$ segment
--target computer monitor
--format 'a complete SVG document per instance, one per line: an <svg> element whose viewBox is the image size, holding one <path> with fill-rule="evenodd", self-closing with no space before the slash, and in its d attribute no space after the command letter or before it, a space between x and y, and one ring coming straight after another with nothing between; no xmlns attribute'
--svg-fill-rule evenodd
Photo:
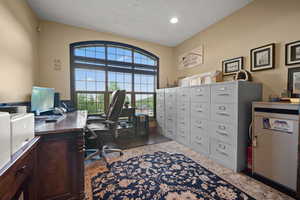
<svg viewBox="0 0 300 200"><path fill-rule="evenodd" d="M55 90L52 88L34 87L32 88L31 103L31 111L33 111L38 115L43 112L50 111L54 109L54 96Z"/></svg>

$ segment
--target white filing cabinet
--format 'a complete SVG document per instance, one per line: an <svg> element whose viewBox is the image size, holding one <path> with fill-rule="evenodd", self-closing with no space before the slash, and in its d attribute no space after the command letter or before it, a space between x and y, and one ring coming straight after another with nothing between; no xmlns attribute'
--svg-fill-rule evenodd
<svg viewBox="0 0 300 200"><path fill-rule="evenodd" d="M246 165L246 154L248 131L249 125L251 121L251 102L260 100L262 95L262 88L261 84L244 81L232 81L228 82L216 83L186 88L177 88L163 89L165 96L165 125L163 129L166 136L179 142L210 158L220 164L235 171L240 171L244 169ZM162 93L162 90L157 91ZM159 97L157 95L157 102Z"/></svg>
<svg viewBox="0 0 300 200"><path fill-rule="evenodd" d="M1 143L0 148L0 169L6 164L9 162L11 154L11 134L10 121L10 117L9 113L4 112L0 112L0 131L1 129L0 138Z"/></svg>
<svg viewBox="0 0 300 200"><path fill-rule="evenodd" d="M164 130L165 132L165 90L163 89L158 89L156 92L156 114L157 128L160 134L165 135Z"/></svg>

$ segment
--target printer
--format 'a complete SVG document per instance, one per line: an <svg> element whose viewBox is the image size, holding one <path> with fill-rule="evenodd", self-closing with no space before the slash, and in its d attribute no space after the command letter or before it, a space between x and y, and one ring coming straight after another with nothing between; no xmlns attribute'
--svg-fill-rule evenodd
<svg viewBox="0 0 300 200"><path fill-rule="evenodd" d="M0 139L1 143L0 148L0 168L4 167L10 160L13 155L20 149L28 144L28 142L34 138L34 114L30 113L22 113L10 114L6 112L0 112Z"/></svg>
<svg viewBox="0 0 300 200"><path fill-rule="evenodd" d="M12 155L18 151L21 147L27 144L30 140L34 138L34 114L32 113L26 113L24 114L11 114L10 124L11 130L11 155Z"/></svg>

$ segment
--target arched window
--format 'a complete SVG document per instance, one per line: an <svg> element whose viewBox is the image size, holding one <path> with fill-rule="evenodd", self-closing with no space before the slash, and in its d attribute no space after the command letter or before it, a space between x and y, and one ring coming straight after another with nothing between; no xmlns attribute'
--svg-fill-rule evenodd
<svg viewBox="0 0 300 200"><path fill-rule="evenodd" d="M136 108L136 113L148 114L150 116L154 116L155 108L155 90L158 84L157 76L158 72L159 61L158 57L142 49L127 44L105 41L90 41L86 42L81 42L70 44L71 90L72 99L78 109L88 110L90 114L95 114L104 112L109 104L110 99L110 95L114 90L119 89L126 90L127 95L126 100L131 106Z"/></svg>

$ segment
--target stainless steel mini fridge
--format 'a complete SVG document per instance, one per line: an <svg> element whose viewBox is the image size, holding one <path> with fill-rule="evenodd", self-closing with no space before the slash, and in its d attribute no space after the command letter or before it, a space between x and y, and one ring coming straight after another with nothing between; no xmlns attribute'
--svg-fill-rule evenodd
<svg viewBox="0 0 300 200"><path fill-rule="evenodd" d="M297 189L297 177L299 130L299 104L283 103L255 102L253 105L253 130L252 135L253 157L253 173L263 177L294 191Z"/></svg>

